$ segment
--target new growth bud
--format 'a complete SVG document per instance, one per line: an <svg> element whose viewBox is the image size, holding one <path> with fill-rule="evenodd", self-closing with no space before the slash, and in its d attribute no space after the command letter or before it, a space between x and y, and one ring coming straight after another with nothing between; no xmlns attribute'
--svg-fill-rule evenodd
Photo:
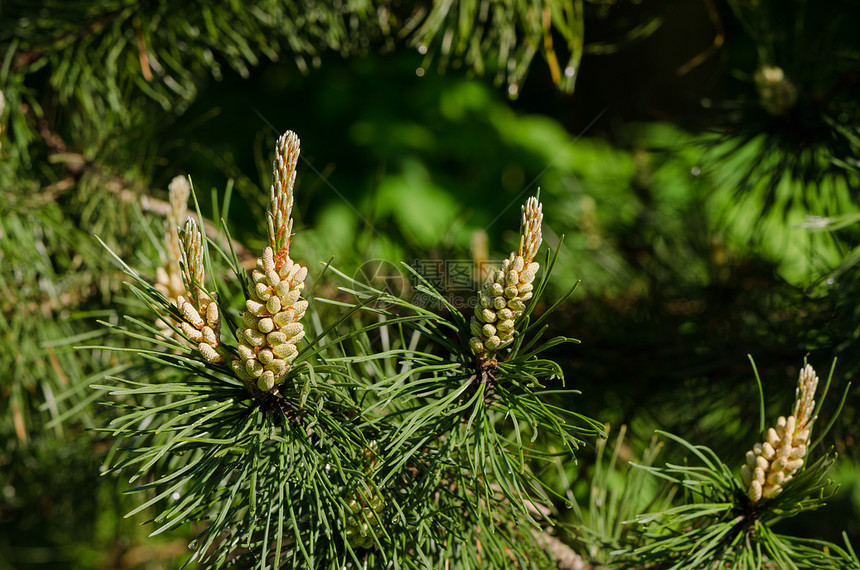
<svg viewBox="0 0 860 570"><path fill-rule="evenodd" d="M269 244L275 255L288 256L292 227L293 188L295 183L297 162L300 152L300 140L295 133L288 131L278 139L276 147L276 157L273 163L273 183L270 189L270 199L267 214L267 221Z"/></svg>
<svg viewBox="0 0 860 570"><path fill-rule="evenodd" d="M304 327L300 321L309 305L301 296L308 269L296 263L289 256L292 222L293 189L300 144L296 133L288 132L278 139L276 147L276 158L273 164L274 173L267 216L269 244L258 259L247 292L246 309L241 315L243 326L236 333L240 358L235 359L230 363L250 392L257 397L273 392L279 381L287 372L298 353L297 344L304 336Z"/></svg>
<svg viewBox="0 0 860 570"><path fill-rule="evenodd" d="M184 319L180 328L196 346L201 355L210 363L219 363L224 361L220 341L220 317L215 293L207 291L204 286L205 274L202 235L194 218L188 218L179 234L181 245L180 264L185 293L177 298L177 305Z"/></svg>
<svg viewBox="0 0 860 570"><path fill-rule="evenodd" d="M470 329L473 335L469 342L472 350L480 359L486 359L494 352L511 344L514 336L516 321L522 314L525 308L525 302L532 297L533 283L540 266L533 260L541 244L542 206L535 197L531 197L522 208L521 238L518 253L513 253L503 262L503 266L485 283L479 293L479 304L470 322Z"/></svg>
<svg viewBox="0 0 860 570"><path fill-rule="evenodd" d="M169 202L170 206L165 223L165 239L164 243L165 257L162 265L156 269L156 277L155 288L172 304L178 307L178 298L186 293L180 268L180 260L182 256L182 246L179 235L179 227L186 211L188 199L190 195L190 184L184 176L177 176L169 183ZM174 331L168 323L161 318L158 323L160 332L166 337L170 338L174 337Z"/></svg>
<svg viewBox="0 0 860 570"><path fill-rule="evenodd" d="M767 499L775 497L781 493L785 484L790 480L803 465L812 426L815 419L812 415L815 403L813 399L818 382L818 378L811 366L807 364L800 372L793 414L787 417L779 417L776 426L768 429L763 442L755 445L752 450L746 453L746 461L741 470L741 478L750 500L755 503L763 498Z"/></svg>

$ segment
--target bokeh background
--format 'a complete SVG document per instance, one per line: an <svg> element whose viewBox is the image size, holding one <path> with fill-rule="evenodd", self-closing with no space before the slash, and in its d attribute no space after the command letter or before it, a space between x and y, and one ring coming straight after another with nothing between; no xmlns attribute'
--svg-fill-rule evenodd
<svg viewBox="0 0 860 570"><path fill-rule="evenodd" d="M509 62L490 49L484 60L446 50L446 42L480 32L445 20L434 37L408 27L423 3L398 2L322 8L311 2L190 3L184 8L109 0L95 2L0 4L0 86L5 104L0 112L0 499L0 568L174 568L180 564L192 528L147 539L146 516L123 518L133 503L123 495L127 481L98 476L111 438L95 431L106 418L91 385L122 364L116 353L72 348L111 342L97 320L113 322L130 302L119 271L94 236L153 276L168 184L176 175L190 175L204 216L224 220L235 241L255 250L262 244L273 144L280 131L294 130L303 141L296 193L295 258L311 266L330 260L349 275L373 259L407 263L473 259L476 240L486 239L489 259L501 258L516 245L520 204L539 190L545 213L545 243L554 249L565 236L550 291L555 297L582 281L552 322L553 331L583 341L554 354L579 395L568 403L613 426L629 426L624 458L637 458L658 428L711 447L737 468L757 438L759 399L749 354L763 381L768 419L788 413L804 356L825 378L837 358L819 426L828 423L860 367L858 153L860 142L860 8L856 1L571 1L585 35L553 27L537 36L554 40L560 59L571 34L584 42L569 82L560 79L542 42L532 60L510 53L520 76L505 75ZM796 517L781 530L840 543L842 530L856 541L860 529L860 473L857 462L857 388L852 388L825 444L841 456L831 477L841 486L824 510ZM591 467L585 452L572 491L586 497ZM782 79L767 86L760 79L764 68L780 68Z"/></svg>

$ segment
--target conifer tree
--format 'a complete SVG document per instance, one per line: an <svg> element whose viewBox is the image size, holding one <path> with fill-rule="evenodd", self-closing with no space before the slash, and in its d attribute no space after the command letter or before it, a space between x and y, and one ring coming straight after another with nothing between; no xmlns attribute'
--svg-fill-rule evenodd
<svg viewBox="0 0 860 570"><path fill-rule="evenodd" d="M0 364L0 566L35 568L40 557L55 567L133 567L129 553L142 548L147 566L247 567L568 568L860 568L849 519L841 540L824 540L814 511L841 500L831 477L851 487L858 411L849 380L860 370L856 275L860 130L858 12L855 2L696 2L713 32L712 45L676 70L681 77L708 72L695 114L654 123L651 103L644 125L630 127L619 110L602 133L611 143L574 139L555 120L587 104L615 54L632 54L670 23L680 4L503 0L410 3L255 0L246 3L14 2L0 4ZM481 263L497 250L502 260L459 300L404 255L464 256L439 233L391 262L417 295L402 295L354 273L348 255L334 258L315 239L312 213L327 179L310 182L314 160L335 161L361 139L368 147L350 185L387 190L399 167L421 213L406 217L407 205L354 200L374 243L351 251L362 262L402 239L384 216L404 225L442 205L445 183L492 179L463 209L496 225L487 252L471 251ZM271 172L267 147L259 183L229 153L252 155L255 142L230 133L229 100L278 79L310 83L316 69L371 61L381 53L403 57L369 65L387 81L401 73L430 80L439 100L415 96L414 115L344 124L295 105L288 111L329 138L302 162L296 133L278 134ZM747 351L763 354L759 431L745 420L751 405L747 373L732 363ZM188 143L174 136L200 117L199 107L210 107L223 134L217 141ZM816 363L839 357L819 392L816 371L804 363L791 407L784 369L807 357ZM193 188L202 167L230 172L226 188ZM172 163L164 158L185 143L199 155ZM518 242L508 206L522 206ZM610 445L606 421L627 422ZM454 123L475 139L439 133ZM496 168L492 155L508 148L508 163ZM636 60L625 72L657 69ZM842 400L824 399L832 382ZM516 114L500 102L520 98ZM526 108L557 117L529 118ZM338 89L315 90L321 101Z"/></svg>

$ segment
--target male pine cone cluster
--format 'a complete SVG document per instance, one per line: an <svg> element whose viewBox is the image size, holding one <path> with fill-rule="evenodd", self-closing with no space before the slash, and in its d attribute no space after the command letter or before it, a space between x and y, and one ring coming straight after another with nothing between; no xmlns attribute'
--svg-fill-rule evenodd
<svg viewBox="0 0 860 570"><path fill-rule="evenodd" d="M292 224L293 189L299 152L299 139L294 133L288 132L278 139L274 164L274 177L267 214L269 244L257 260L247 291L245 309L241 314L242 326L236 331L238 356L230 357L230 364L250 392L259 399L274 391L278 381L287 371L298 353L296 345L304 336L304 328L300 321L309 305L301 296L308 269L296 263L289 256ZM180 232L178 220L185 211L191 188L185 179L177 178L170 185L171 208L167 222L166 248L171 260L158 271L156 288L178 308L181 315L178 327L209 363L222 363L229 354L220 343L220 318L216 295L204 288L204 265L202 235L195 221L189 218ZM165 336L173 335L172 323L163 322Z"/></svg>
<svg viewBox="0 0 860 570"><path fill-rule="evenodd" d="M807 364L800 373L795 404L793 414L787 417L779 417L776 426L768 429L764 442L755 444L752 450L746 453L746 464L741 467L741 477L749 498L755 503L762 499L773 498L782 492L784 484L788 482L803 465L814 419L812 415L815 403L813 399L818 382L818 378L811 366Z"/></svg>
<svg viewBox="0 0 860 570"><path fill-rule="evenodd" d="M257 262L257 267L252 273L252 283L248 290L246 309L241 316L244 327L237 330L238 350L241 359L232 360L233 369L242 377L255 382L259 391L268 392L273 390L278 380L288 371L290 363L298 354L296 343L304 337L304 329L301 320L309 304L300 297L308 269L295 263L288 257L277 262L272 248L267 246Z"/></svg>
<svg viewBox="0 0 860 570"><path fill-rule="evenodd" d="M512 253L491 279L487 281L479 292L479 303L470 322L471 337L470 345L474 353L480 358L489 358L490 354L509 345L513 340L516 320L521 316L525 308L525 302L533 296L533 282L539 268L539 263L533 261L541 243L542 206L535 197L531 197L522 208L522 222L520 247L517 253Z"/></svg>
<svg viewBox="0 0 860 570"><path fill-rule="evenodd" d="M348 502L350 513L347 517L344 534L352 548L369 548L373 545L377 530L382 524L380 513L385 507L384 499L375 490L367 501L358 494Z"/></svg>
<svg viewBox="0 0 860 570"><path fill-rule="evenodd" d="M191 189L186 177L176 176L169 185L169 209L166 220L165 247L167 258L163 266L157 268L155 288L165 296L169 302L178 308L183 318L177 322L166 316L158 320L159 331L167 338L175 338L174 327L178 326L185 335L209 363L221 363L224 359L220 347L220 319L215 294L207 291L204 287L205 272L203 262L202 236L196 223L191 217L185 220L184 226L180 230L180 220L185 213Z"/></svg>
<svg viewBox="0 0 860 570"><path fill-rule="evenodd" d="M220 316L215 293L207 291L203 286L205 275L203 259L202 236L195 220L188 217L180 234L181 248L181 260L180 264L186 293L177 297L176 304L183 318L180 327L183 332L197 347L202 356L210 363L219 363L224 361L220 346Z"/></svg>
<svg viewBox="0 0 860 570"><path fill-rule="evenodd" d="M170 208L167 214L165 225L165 239L164 244L166 256L164 260L164 264L156 269L156 277L155 288L166 297L170 303L177 306L177 298L185 292L185 288L179 265L182 253L182 247L179 232L181 221L186 211L188 199L190 195L190 184L184 176L177 176L169 183L169 202ZM158 320L157 325L161 334L168 338L174 338L174 331L171 325L177 325L171 318L168 323L165 317Z"/></svg>
<svg viewBox="0 0 860 570"><path fill-rule="evenodd" d="M255 396L274 391L279 379L287 372L298 353L296 345L304 336L304 327L300 321L309 304L300 297L308 269L296 263L289 256L292 222L293 189L299 152L299 139L294 133L288 132L278 139L274 164L274 177L267 214L269 244L258 259L247 293L246 309L241 316L243 327L236 331L239 358L230 361L233 368Z"/></svg>
<svg viewBox="0 0 860 570"><path fill-rule="evenodd" d="M381 515L385 508L385 502L379 491L371 488L367 490L367 495L358 490L354 491L352 497L347 504L350 510L347 514L344 534L352 548L370 548L374 543L376 532L383 523ZM378 444L375 440L363 451L363 459L366 476L372 477L378 464Z"/></svg>

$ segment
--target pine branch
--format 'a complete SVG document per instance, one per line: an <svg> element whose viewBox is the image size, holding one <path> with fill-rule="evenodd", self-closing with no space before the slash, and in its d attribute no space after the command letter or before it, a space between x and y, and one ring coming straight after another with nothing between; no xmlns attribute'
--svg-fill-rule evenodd
<svg viewBox="0 0 860 570"><path fill-rule="evenodd" d="M297 137L288 131L278 142L266 225L269 240L248 279L242 276L245 304L238 323L220 316L231 312L219 296L216 306L211 270L204 271L205 244L191 219L179 235L185 291L173 301L117 256L116 260L133 280L129 290L174 331L170 335L139 319L128 319L132 326L113 329L141 342L151 335L153 347L139 352L150 363L178 370L175 382L116 380L120 386L97 385L112 398L131 398L135 403L104 429L126 441L110 470L136 469L131 481L145 480L136 490L155 488L158 494L137 510L159 503L156 534L188 521L209 520L211 525L196 539L194 556L218 565L236 555L279 563L339 567L368 558L385 565L395 556L407 568L423 567L422 559L467 568L546 567L553 560L535 534L543 523L554 524L553 490L538 474L559 456L569 457L601 427L584 415L553 405L543 393L545 383L562 378L559 365L540 357L543 350L570 339L546 342L522 354L516 342L507 361L493 368L484 367L470 348L468 320L455 307L445 304L447 314L425 309L348 278L356 303L330 303L345 313L307 339L303 320L322 323L322 314L301 297L308 271L289 257L294 176L299 147ZM540 208L533 198L524 209L522 256L506 279L533 281L538 265L531 260L540 245ZM553 454L531 444L539 439L556 439L564 449ZM378 349L369 335L378 330L397 343ZM408 348L407 330L427 344L426 349ZM543 292L554 258L535 291ZM376 322L361 322L360 313L369 311ZM174 503L161 503L177 491L181 497Z"/></svg>
<svg viewBox="0 0 860 570"><path fill-rule="evenodd" d="M681 464L668 463L663 467L640 465L640 469L666 481L681 492L675 506L636 516L634 539L616 553L623 559L649 565L668 565L672 567L729 566L742 569L760 568L769 564L794 568L845 568L849 554L837 545L774 533L769 527L775 522L822 506L834 490L826 475L835 460L832 449L812 464L804 464L808 431L813 421L814 393L819 379L808 365L800 373L794 411L799 415L780 418L778 430L769 429L764 444L759 444L749 453L739 481L711 449L690 443L678 436L659 432L682 447L690 458Z"/></svg>

